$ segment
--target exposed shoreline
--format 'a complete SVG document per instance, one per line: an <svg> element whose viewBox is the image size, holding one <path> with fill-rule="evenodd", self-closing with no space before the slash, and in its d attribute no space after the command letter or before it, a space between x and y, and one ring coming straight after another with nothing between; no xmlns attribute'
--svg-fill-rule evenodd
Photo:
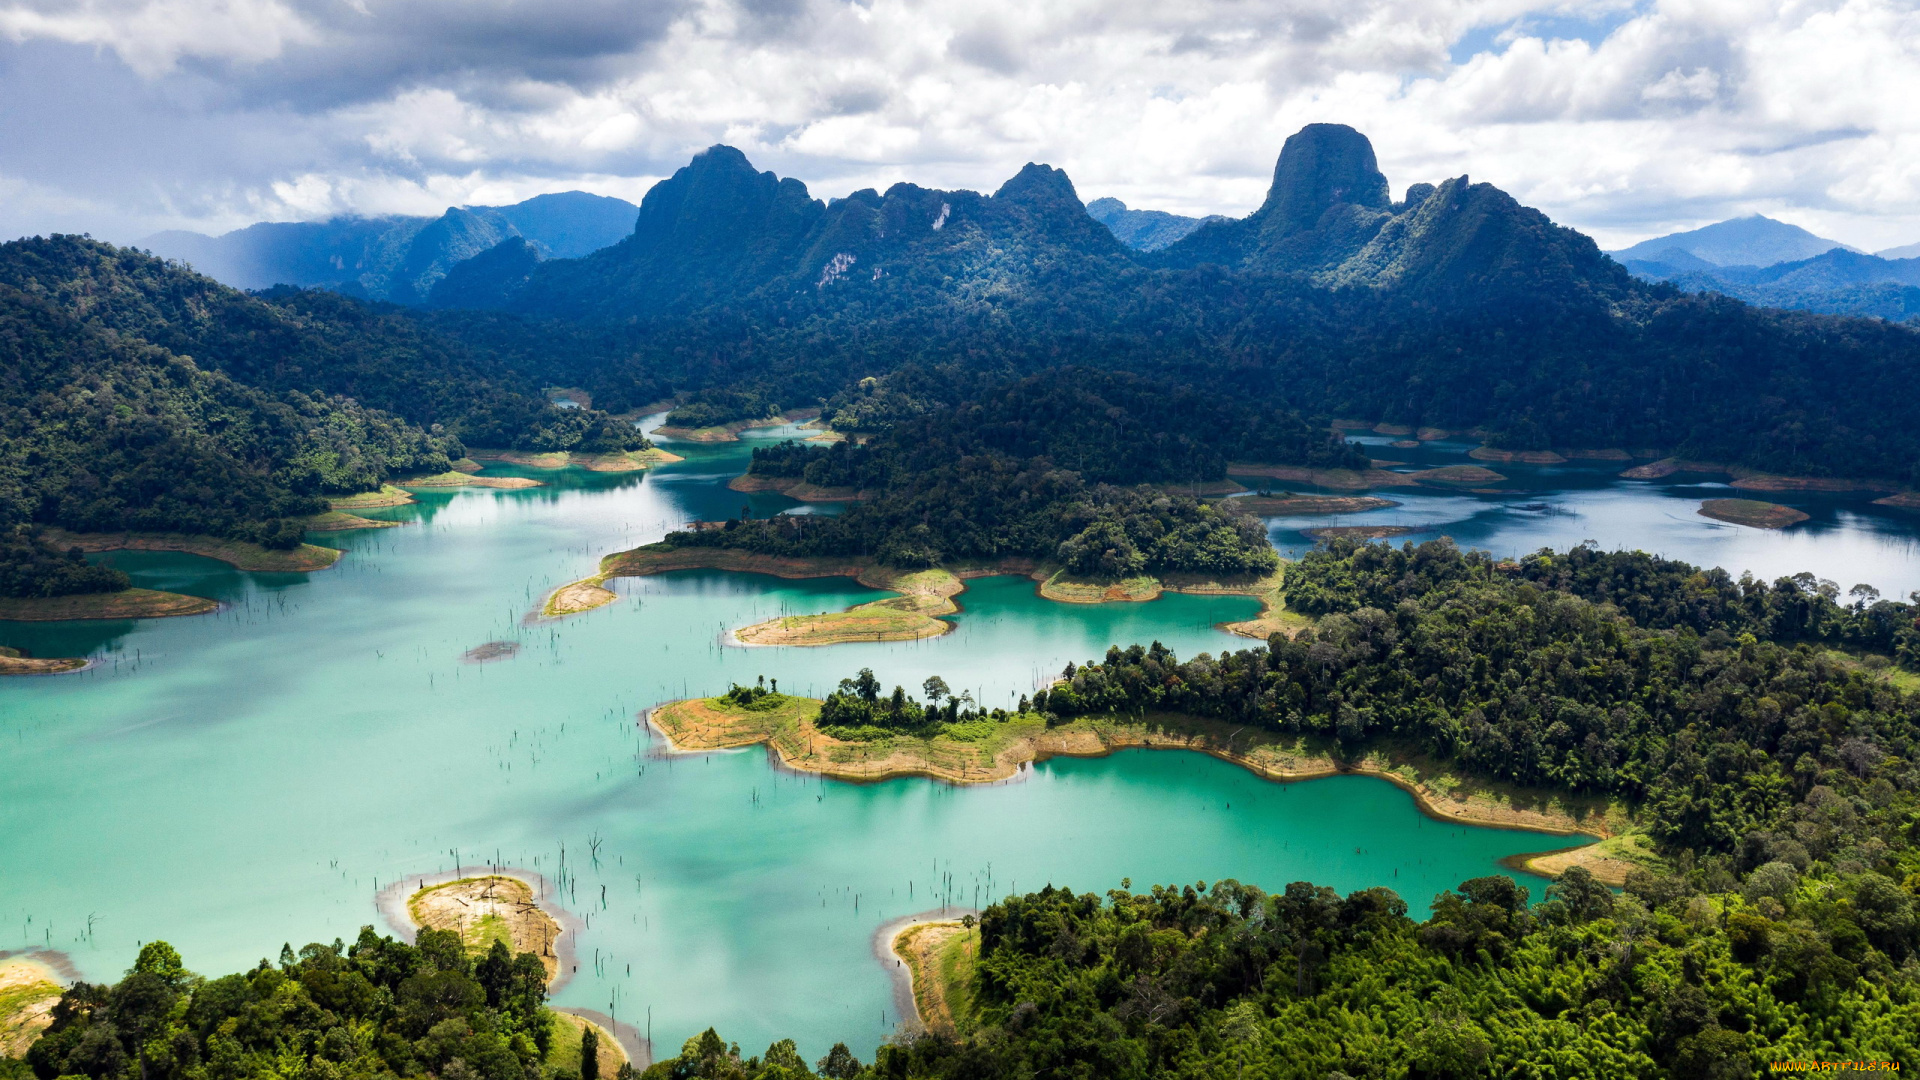
<svg viewBox="0 0 1920 1080"><path fill-rule="evenodd" d="M764 745L780 767L860 784L915 777L958 786L1014 780L1032 764L1053 757L1102 757L1124 750L1186 750L1206 753L1274 782L1299 782L1346 774L1375 776L1407 791L1423 814L1443 822L1584 838L1585 843L1515 856L1529 871L1551 876L1553 866L1540 861L1573 850L1586 851L1632 827L1623 809L1614 804L1448 776L1417 755L1377 747L1356 761L1340 761L1295 737L1290 743L1275 735L1179 714L1157 714L1141 719L1087 716L1053 728L1023 717L1005 722L999 739L985 747L940 737L925 739L904 736L879 747L836 740L813 725L817 701L807 715L778 717L712 706L713 699L689 699L661 704L642 715L675 753L699 753ZM1621 884L1633 863L1589 851L1585 863L1603 882Z"/></svg>
<svg viewBox="0 0 1920 1080"><path fill-rule="evenodd" d="M766 574L788 579L849 577L871 588L897 591L897 584L919 575L946 574L960 585L948 591L930 585L908 606L895 597L836 613L785 617L733 631L732 638L742 644L826 644L876 640L914 640L932 635L933 627L922 623L892 628L902 637L871 636L880 626L834 641L750 641L738 636L748 631L760 631L755 637L773 637L772 624L794 619L845 621L857 609L887 605L924 614L930 621L960 609L952 598L964 591L964 582L977 577L1019 574L1039 582L1038 594L1050 600L1073 603L1154 600L1167 591L1201 595L1246 595L1262 602L1262 609L1254 618L1220 625L1222 630L1263 641L1272 633L1292 633L1305 622L1283 611L1282 572L1241 580L1215 580L1196 575L1170 574L1160 578L1145 577L1116 582L1082 582L1071 578L1055 566L1024 557L1010 557L987 563L959 563L924 571L902 571L859 558L770 556L728 548L686 547L653 544L604 556L598 574L556 587L544 598L537 614L542 618L557 618L599 608L618 597L604 586L614 577L641 577L691 568Z"/></svg>
<svg viewBox="0 0 1920 1080"><path fill-rule="evenodd" d="M187 616L210 613L219 609L219 603L210 599L184 594L135 588L108 593L95 593L43 598L0 598L0 621L42 622L53 621L109 620Z"/></svg>
<svg viewBox="0 0 1920 1080"><path fill-rule="evenodd" d="M646 433L688 442L711 443L739 441L739 432L751 429L783 426L819 416L819 409L795 409L777 416L748 420L737 420L723 424L697 428L687 428L663 424Z"/></svg>
<svg viewBox="0 0 1920 1080"><path fill-rule="evenodd" d="M1758 500L1742 499L1710 499L1703 502L1696 512L1700 515L1715 520L1752 528L1772 530L1784 528L1808 520L1811 515L1794 508Z"/></svg>
<svg viewBox="0 0 1920 1080"><path fill-rule="evenodd" d="M440 474L397 481L398 486L411 489L439 489L473 487L513 490L544 486L544 482L524 477L482 477L456 469Z"/></svg>
<svg viewBox="0 0 1920 1080"><path fill-rule="evenodd" d="M979 909L961 906L948 906L890 919L877 928L870 939L872 954L877 964L887 973L891 986L893 1004L900 1023L910 1031L923 1031L931 1026L921 1010L918 989L933 973L923 975L918 968L921 957L902 952L899 947L901 938L923 928L952 926L960 928L959 920L969 915L979 918Z"/></svg>
<svg viewBox="0 0 1920 1080"><path fill-rule="evenodd" d="M427 874L412 874L382 886L374 896L376 911L394 936L409 943L414 942L421 927L413 918L409 902L418 891L469 878L494 877L513 878L529 888L534 904L560 928L553 944L557 970L550 982L549 993L558 993L578 970L574 942L584 927L584 922L550 899L557 891L544 875L522 868L481 864Z"/></svg>
<svg viewBox="0 0 1920 1080"><path fill-rule="evenodd" d="M306 518L306 531L311 532L333 532L400 527L407 522L365 518L339 509Z"/></svg>
<svg viewBox="0 0 1920 1080"><path fill-rule="evenodd" d="M594 454L586 454L562 451L554 452L539 452L470 448L467 455L476 462L497 461L524 467L553 470L575 467L596 472L621 472L640 471L684 460L681 456L656 447L644 450Z"/></svg>
<svg viewBox="0 0 1920 1080"><path fill-rule="evenodd" d="M42 535L57 548L77 547L86 552L121 550L165 551L199 555L227 563L241 570L253 572L310 572L331 567L342 555L341 550L308 544L289 550L269 549L252 543L194 534L134 532L98 533L75 533L56 527L47 527Z"/></svg>
<svg viewBox="0 0 1920 1080"><path fill-rule="evenodd" d="M378 491L362 492L327 500L333 510L346 511L412 504L418 502L410 493L387 482Z"/></svg>
<svg viewBox="0 0 1920 1080"><path fill-rule="evenodd" d="M82 657L35 658L26 656L17 648L0 645L0 676L23 676L64 674L78 672L92 666L92 660Z"/></svg>
<svg viewBox="0 0 1920 1080"><path fill-rule="evenodd" d="M1226 468L1230 475L1264 477L1312 485L1333 490L1359 491L1381 488L1438 486L1444 489L1458 489L1506 482L1509 477L1478 465L1454 465L1423 469L1409 473L1393 472L1379 466L1386 463L1377 462L1368 470L1340 469L1316 469L1307 467L1242 463L1231 464Z"/></svg>

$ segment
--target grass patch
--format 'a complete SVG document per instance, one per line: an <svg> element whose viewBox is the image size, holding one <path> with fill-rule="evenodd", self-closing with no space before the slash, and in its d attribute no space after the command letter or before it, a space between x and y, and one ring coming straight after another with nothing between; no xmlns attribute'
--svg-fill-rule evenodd
<svg viewBox="0 0 1920 1080"><path fill-rule="evenodd" d="M1696 513L1713 519L1760 529L1778 529L1807 520L1809 515L1797 509L1764 501L1745 499L1715 499L1704 501Z"/></svg>
<svg viewBox="0 0 1920 1080"><path fill-rule="evenodd" d="M170 551L199 555L225 562L240 570L262 572L303 572L324 569L332 565L343 554L336 549L309 544L286 550L271 549L247 542L193 534L128 532L124 533L75 533L50 526L43 532L47 541L59 548L78 547L87 552L118 550Z"/></svg>
<svg viewBox="0 0 1920 1080"><path fill-rule="evenodd" d="M568 1012L552 1012L552 1039L546 1061L548 1065L557 1067L561 1075L570 1079L580 1077L582 1044L586 1029L591 1028L598 1033L597 1059L599 1076L605 1080L613 1080L620 1066L628 1061L624 1050L610 1033L582 1017Z"/></svg>
<svg viewBox="0 0 1920 1080"><path fill-rule="evenodd" d="M341 497L328 499L332 510L341 511L375 508L410 504L416 502L412 495L400 488L390 484L383 484L378 491L363 492Z"/></svg>
<svg viewBox="0 0 1920 1080"><path fill-rule="evenodd" d="M397 527L404 523L400 522L370 519L335 509L306 519L306 530L312 532L330 532Z"/></svg>
<svg viewBox="0 0 1920 1080"><path fill-rule="evenodd" d="M22 1058L28 1047L51 1022L51 1010L63 991L48 975L47 968L35 961L21 957L0 960L0 1057Z"/></svg>
<svg viewBox="0 0 1920 1080"><path fill-rule="evenodd" d="M974 993L980 938L979 930L955 920L914 925L903 929L893 942L893 952L905 962L911 972L915 1009L923 1027L965 1035L978 1025Z"/></svg>
<svg viewBox="0 0 1920 1080"><path fill-rule="evenodd" d="M130 588L114 592L43 598L0 598L0 620L33 622L102 619L131 619L195 615L215 611L219 605L213 600L176 593L137 588Z"/></svg>

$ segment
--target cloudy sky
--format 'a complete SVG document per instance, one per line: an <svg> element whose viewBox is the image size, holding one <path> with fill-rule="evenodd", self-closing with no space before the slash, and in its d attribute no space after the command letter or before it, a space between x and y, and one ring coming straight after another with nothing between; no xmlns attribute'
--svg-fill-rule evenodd
<svg viewBox="0 0 1920 1080"><path fill-rule="evenodd" d="M1920 238L1920 0L1167 0L545 0L0 0L0 236L62 229L126 242L170 226L219 231L259 220L313 219L339 213L436 213L451 204L509 202L545 191L581 188L634 199L701 147L724 141L825 197L900 180L990 190L1029 159L1066 168L1085 199L1112 194L1137 207L1242 215L1260 202L1282 139L1308 121L1347 122L1370 134L1394 189L1468 172L1613 246L1739 214L1763 212L1872 251Z"/></svg>

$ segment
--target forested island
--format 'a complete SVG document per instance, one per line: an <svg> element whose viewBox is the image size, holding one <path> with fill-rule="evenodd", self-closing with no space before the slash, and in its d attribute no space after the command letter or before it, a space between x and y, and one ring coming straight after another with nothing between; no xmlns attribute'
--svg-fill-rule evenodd
<svg viewBox="0 0 1920 1080"><path fill-rule="evenodd" d="M1886 672L1920 670L1920 607L1802 576L1765 583L1648 556L1580 548L1504 563L1439 542L1398 548L1336 540L1289 570L1288 606L1317 615L1313 626L1257 649L1182 661L1158 646L1112 649L1011 711L983 709L930 678L919 697L860 672L808 711L811 732L775 745L804 767L832 768L805 739L832 738L850 776L861 760L846 747L921 745L921 771L936 775L941 742L990 747L1110 716L1175 730L1196 716L1309 741L1352 763L1382 745L1409 745L1464 775L1616 800L1645 845L1626 848L1625 893L1615 895L1576 862L1539 898L1504 877L1477 878L1435 899L1424 922L1387 888L1339 895L1299 882L1272 896L1233 881L1094 896L1051 888L998 903L941 948L973 950L960 962L928 963L914 977L948 979L931 1031L882 1046L871 1075L906 1078L994 1075L1394 1075L1749 1076L1776 1060L1910 1060L1920 1049L1920 838L1915 832L1920 696ZM661 1076L786 1075L709 1038L657 1067ZM763 687L736 687L713 704L745 718L792 710L800 701ZM733 724L735 742L756 741L746 720Z"/></svg>

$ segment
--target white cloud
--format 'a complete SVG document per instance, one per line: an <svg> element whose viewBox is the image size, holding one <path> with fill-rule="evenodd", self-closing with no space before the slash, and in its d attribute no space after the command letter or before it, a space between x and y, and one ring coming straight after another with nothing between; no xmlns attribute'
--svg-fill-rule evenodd
<svg viewBox="0 0 1920 1080"><path fill-rule="evenodd" d="M297 216L491 200L476 193L613 185L632 192L714 141L736 143L761 167L802 178L821 196L900 181L991 190L1028 159L1064 167L1083 194L1191 213L1245 213L1261 200L1281 141L1305 122L1349 122L1371 135L1394 188L1467 172L1612 245L1745 212L1769 212L1869 249L1920 239L1920 121L1905 104L1920 97L1920 14L1912 0L1144 0L978 0L965 4L904 0L589 0L568 7L516 0L0 0L0 46L33 61L48 49L99 50L83 63L37 63L53 82L21 87L22 109L66 116L66 141L0 121L0 174L40 192L68 192L68 206L111 206L125 220L230 222L249 214ZM109 176L93 166L120 139L161 141L171 128L174 142L205 149L198 160L138 154ZM20 204L0 211L0 225L32 228L36 211ZM121 65L133 81L107 79L101 65Z"/></svg>

